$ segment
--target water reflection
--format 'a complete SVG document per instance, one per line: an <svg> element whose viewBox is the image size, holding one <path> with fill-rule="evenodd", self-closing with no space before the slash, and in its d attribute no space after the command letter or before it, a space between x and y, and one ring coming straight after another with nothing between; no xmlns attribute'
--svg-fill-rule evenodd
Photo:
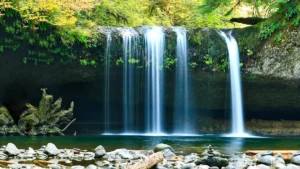
<svg viewBox="0 0 300 169"><path fill-rule="evenodd" d="M178 154L202 153L205 148L209 145L223 154L232 155L236 152L242 152L253 149L260 150L266 150L299 149L300 143L300 138L239 138L217 137L198 136L194 137L189 137L163 136L159 137L143 136L109 136L87 135L83 136L77 135L79 136L49 137L37 137L33 138L29 137L0 137L0 145L4 145L10 142L14 143L19 148L26 148L31 147L37 149L50 142L56 144L58 148L74 148L74 147L88 150L92 150L99 145L103 145L107 151L112 151L119 148L134 149L153 149L154 146L159 143L164 143L173 147Z"/></svg>

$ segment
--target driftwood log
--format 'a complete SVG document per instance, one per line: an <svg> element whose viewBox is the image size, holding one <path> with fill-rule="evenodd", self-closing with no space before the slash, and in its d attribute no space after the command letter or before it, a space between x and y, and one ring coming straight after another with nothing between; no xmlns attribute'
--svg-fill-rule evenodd
<svg viewBox="0 0 300 169"><path fill-rule="evenodd" d="M298 151L296 150L276 150L272 151L274 154L275 155L279 153L283 155L284 159L285 160L289 160L291 159L291 155L296 152ZM254 157L255 157L256 154L262 153L266 151L267 150L249 150L245 152L247 156L248 155Z"/></svg>
<svg viewBox="0 0 300 169"><path fill-rule="evenodd" d="M155 153L151 155L143 160L137 163L127 167L126 169L149 169L161 162L163 161L164 157L163 153L162 152L158 152L156 153Z"/></svg>

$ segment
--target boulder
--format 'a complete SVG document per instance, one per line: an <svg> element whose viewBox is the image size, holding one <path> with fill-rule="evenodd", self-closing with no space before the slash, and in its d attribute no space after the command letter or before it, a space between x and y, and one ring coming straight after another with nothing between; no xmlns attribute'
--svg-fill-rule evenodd
<svg viewBox="0 0 300 169"><path fill-rule="evenodd" d="M53 143L48 143L44 151L45 153L51 156L55 156L59 154L60 152L57 148Z"/></svg>
<svg viewBox="0 0 300 169"><path fill-rule="evenodd" d="M106 152L105 148L101 145L100 145L96 147L95 150L95 156L96 158L100 158L104 156L106 153Z"/></svg>
<svg viewBox="0 0 300 169"><path fill-rule="evenodd" d="M162 151L166 149L169 149L173 152L175 152L173 148L170 146L166 144L157 144L154 148L154 152L157 152Z"/></svg>
<svg viewBox="0 0 300 169"><path fill-rule="evenodd" d="M15 156L19 154L20 152L20 150L12 143L8 143L4 150L4 153L8 154L10 156Z"/></svg>

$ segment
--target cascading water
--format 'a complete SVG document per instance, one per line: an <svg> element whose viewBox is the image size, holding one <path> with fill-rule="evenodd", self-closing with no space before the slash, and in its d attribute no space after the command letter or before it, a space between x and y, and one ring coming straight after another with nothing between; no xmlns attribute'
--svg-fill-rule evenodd
<svg viewBox="0 0 300 169"><path fill-rule="evenodd" d="M188 68L188 63L187 44L186 29L184 28L178 27L174 27L173 30L176 33L177 37L176 55L177 59L176 68L176 75L175 80L176 78L175 87L175 93L174 116L174 123L175 129L174 127L175 134L192 134L191 122L193 121L192 119L192 115L190 115L189 104L189 95Z"/></svg>
<svg viewBox="0 0 300 169"><path fill-rule="evenodd" d="M124 132L127 133L133 133L135 132L134 125L135 121L134 116L135 111L134 110L134 95L135 91L134 82L135 81L134 74L134 62L136 58L137 60L137 53L139 38L138 33L133 30L133 28L129 29L122 30L121 33L123 40L123 59L124 63L123 64L123 106L124 104L123 110L124 128Z"/></svg>
<svg viewBox="0 0 300 169"><path fill-rule="evenodd" d="M111 32L107 32L106 35L106 42L105 59L105 89L104 93L105 97L104 99L105 103L104 107L105 117L105 133L111 132L110 131L110 95L110 59L111 51L110 53L112 39Z"/></svg>
<svg viewBox="0 0 300 169"><path fill-rule="evenodd" d="M145 43L146 59L147 57L146 64L147 68L146 73L146 100L145 98L146 104L146 132L150 134L162 134L164 125L163 122L163 83L163 63L164 51L165 35L162 27L152 27L147 29L145 35Z"/></svg>
<svg viewBox="0 0 300 169"><path fill-rule="evenodd" d="M248 136L248 135L245 131L244 127L243 110L242 90L241 81L240 63L239 56L239 52L238 45L236 41L229 31L226 35L226 33L222 31L217 32L222 36L225 41L227 45L229 55L230 73L231 95L232 117L232 131L231 135L234 136L241 137Z"/></svg>

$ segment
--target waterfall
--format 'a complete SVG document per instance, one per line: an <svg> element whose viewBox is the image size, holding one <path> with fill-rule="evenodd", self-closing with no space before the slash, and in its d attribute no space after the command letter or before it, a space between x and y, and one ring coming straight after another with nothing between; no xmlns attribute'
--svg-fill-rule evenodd
<svg viewBox="0 0 300 169"><path fill-rule="evenodd" d="M189 106L189 94L188 69L188 63L187 44L186 29L184 28L178 27L174 27L173 30L176 33L177 37L176 56L177 60L176 64L175 89L175 93L174 116L174 125L175 134L191 134L192 130L191 125L193 117L190 113Z"/></svg>
<svg viewBox="0 0 300 169"><path fill-rule="evenodd" d="M111 51L110 53L112 39L111 34L111 32L107 32L106 37L107 38L106 41L105 58L105 85L104 90L105 88L104 94L105 98L104 99L105 103L104 104L105 122L105 133L111 132L110 131L110 95L110 59Z"/></svg>
<svg viewBox="0 0 300 169"><path fill-rule="evenodd" d="M135 80L134 75L135 71L134 64L136 58L137 60L137 54L138 44L139 38L137 32L136 32L131 28L126 29L126 27L124 31L123 29L121 33L123 40L123 62L124 60L123 67L123 111L124 117L123 115L124 123L124 132L127 133L132 133L136 132L134 127L135 121L134 99L134 94L136 91L134 84Z"/></svg>
<svg viewBox="0 0 300 169"><path fill-rule="evenodd" d="M162 27L152 27L147 29L145 35L145 45L146 59L147 57L146 64L146 96L145 102L146 100L146 114L145 118L146 126L146 132L153 134L161 134L163 131L163 101L163 74L164 76L163 69L164 45L165 39L165 35Z"/></svg>
<svg viewBox="0 0 300 169"><path fill-rule="evenodd" d="M218 33L222 36L225 41L227 45L229 55L230 73L231 96L231 103L232 111L231 109L232 117L232 133L230 133L234 136L240 136L242 137L247 135L245 132L244 126L243 109L242 91L241 80L241 74L240 67L239 52L238 45L235 39L231 34L231 32L227 33L220 31Z"/></svg>

